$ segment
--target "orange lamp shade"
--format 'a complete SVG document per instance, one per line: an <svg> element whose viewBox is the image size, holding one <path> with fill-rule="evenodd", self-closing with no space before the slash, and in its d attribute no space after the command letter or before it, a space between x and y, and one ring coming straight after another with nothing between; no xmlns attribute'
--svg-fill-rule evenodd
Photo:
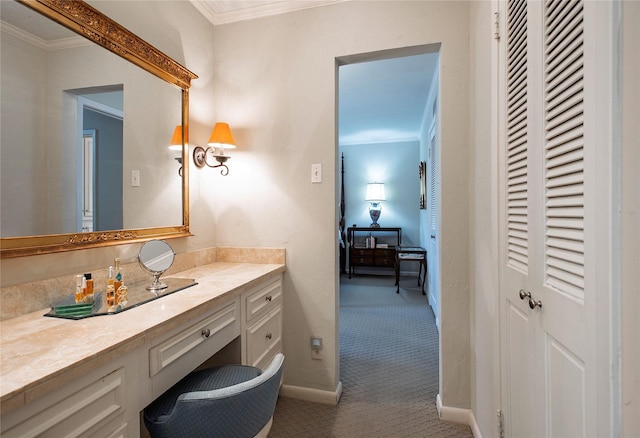
<svg viewBox="0 0 640 438"><path fill-rule="evenodd" d="M209 147L210 146L230 149L235 148L235 141L231 132L229 125L227 123L219 122L215 124L208 143Z"/></svg>
<svg viewBox="0 0 640 438"><path fill-rule="evenodd" d="M182 150L182 127L181 125L177 125L174 130L169 147L169 149L174 150ZM188 143L188 139L186 135L185 138L185 143Z"/></svg>

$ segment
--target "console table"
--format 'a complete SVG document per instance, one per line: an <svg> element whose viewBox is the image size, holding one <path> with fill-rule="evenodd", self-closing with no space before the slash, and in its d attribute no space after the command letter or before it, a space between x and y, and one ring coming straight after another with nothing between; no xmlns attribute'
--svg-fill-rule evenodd
<svg viewBox="0 0 640 438"><path fill-rule="evenodd" d="M381 268L386 267L395 269L396 265L396 246L399 246L402 240L402 229L399 227L380 227L376 228L368 227L349 227L347 231L347 239L349 246L349 279L355 272L355 267L360 266L377 267ZM361 246L356 243L356 237L360 234L363 238L370 234L375 237L376 234L385 234L395 234L395 245L390 245L387 247L371 247Z"/></svg>

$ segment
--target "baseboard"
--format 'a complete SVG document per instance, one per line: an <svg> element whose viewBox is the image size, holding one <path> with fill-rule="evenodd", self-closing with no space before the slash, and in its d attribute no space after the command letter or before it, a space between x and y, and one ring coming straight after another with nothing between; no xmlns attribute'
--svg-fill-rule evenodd
<svg viewBox="0 0 640 438"><path fill-rule="evenodd" d="M431 293L429 293L428 298L428 302L432 312L433 312L435 320L436 328L439 332L440 324L439 319L436 312L434 308L435 298Z"/></svg>
<svg viewBox="0 0 640 438"><path fill-rule="evenodd" d="M453 422L467 425L471 428L474 438L482 438L477 422L473 413L470 409L466 409L443 406L440 394L438 394L436 398L436 402L438 414L441 420Z"/></svg>
<svg viewBox="0 0 640 438"><path fill-rule="evenodd" d="M283 384L281 387L279 395L285 397L302 400L326 404L337 405L338 402L342 394L342 383L339 381L335 391L327 391Z"/></svg>

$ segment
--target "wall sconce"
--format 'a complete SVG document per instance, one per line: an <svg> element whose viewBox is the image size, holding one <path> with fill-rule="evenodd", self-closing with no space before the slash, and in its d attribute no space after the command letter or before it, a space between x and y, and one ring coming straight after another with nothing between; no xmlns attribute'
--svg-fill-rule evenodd
<svg viewBox="0 0 640 438"><path fill-rule="evenodd" d="M173 151L177 151L182 152L183 141L182 134L182 126L178 124L175 128L170 142L169 149ZM183 168L182 166L183 162L182 158L182 154L174 159L180 163L180 167L178 171L178 175L182 177L182 172ZM187 138L185 138L185 145L187 142Z"/></svg>
<svg viewBox="0 0 640 438"><path fill-rule="evenodd" d="M365 200L370 202L369 211L370 216L372 221L370 227L375 228L379 228L380 226L377 222L381 214L381 201L386 201L384 186L384 183L379 183L376 182L372 183L367 183L367 189L366 196Z"/></svg>
<svg viewBox="0 0 640 438"><path fill-rule="evenodd" d="M212 168L222 167L221 174L224 176L228 175L229 169L225 163L230 157L224 154L224 150L235 148L235 142L228 123L217 122L214 127L208 142L208 146L206 149L197 145L194 149L193 154L194 163L200 168L206 165ZM214 165L214 159L218 164Z"/></svg>

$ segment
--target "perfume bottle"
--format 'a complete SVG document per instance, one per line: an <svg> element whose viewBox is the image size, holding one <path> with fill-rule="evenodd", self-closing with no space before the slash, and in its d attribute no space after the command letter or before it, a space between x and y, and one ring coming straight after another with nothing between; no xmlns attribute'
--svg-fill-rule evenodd
<svg viewBox="0 0 640 438"><path fill-rule="evenodd" d="M128 301L128 287L125 285L121 285L116 291L116 310L121 310L127 305Z"/></svg>
<svg viewBox="0 0 640 438"><path fill-rule="evenodd" d="M92 275L91 273L85 273L84 276L86 282L86 286L84 290L84 302L90 303L93 302L94 298L94 286L93 282Z"/></svg>
<svg viewBox="0 0 640 438"><path fill-rule="evenodd" d="M81 275L76 275L76 280L75 299L75 303L82 303L82 302L84 298L84 293L82 285L84 277Z"/></svg>
<svg viewBox="0 0 640 438"><path fill-rule="evenodd" d="M120 266L120 259L115 257L114 262L114 289L117 295L119 288L123 285L124 281L123 276L123 272Z"/></svg>
<svg viewBox="0 0 640 438"><path fill-rule="evenodd" d="M115 290L114 286L113 267L109 266L108 278L107 282L106 297L108 310L112 310L115 306Z"/></svg>

